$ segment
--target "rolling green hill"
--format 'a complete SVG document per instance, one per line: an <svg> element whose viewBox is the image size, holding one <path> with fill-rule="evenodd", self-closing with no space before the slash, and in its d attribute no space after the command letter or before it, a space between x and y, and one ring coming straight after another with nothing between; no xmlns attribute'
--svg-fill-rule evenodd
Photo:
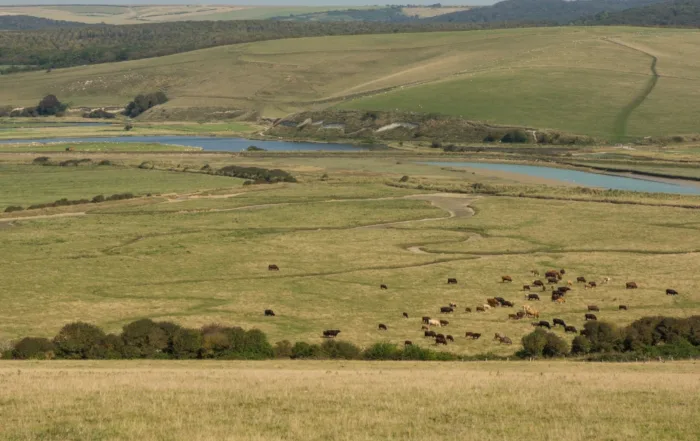
<svg viewBox="0 0 700 441"><path fill-rule="evenodd" d="M328 108L432 112L495 123L525 125L611 138L623 135L641 136L692 133L698 132L696 103L700 101L700 33L684 30L624 28L587 28L565 27L443 33L346 36L280 40L228 46L151 59L56 70L49 74L37 72L0 77L0 102L4 105L32 105L42 96L51 92L75 106L125 105L136 93L164 89L172 101L144 117L156 117L155 112L174 112L185 108L197 119L197 109L253 109L266 116L283 116L292 112ZM651 93L634 107L620 134L618 119L646 91L653 77L651 65L655 57L658 77Z"/></svg>

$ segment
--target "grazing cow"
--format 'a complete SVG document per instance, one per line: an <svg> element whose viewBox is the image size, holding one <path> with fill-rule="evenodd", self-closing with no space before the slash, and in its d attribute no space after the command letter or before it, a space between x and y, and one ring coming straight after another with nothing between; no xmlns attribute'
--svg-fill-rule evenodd
<svg viewBox="0 0 700 441"><path fill-rule="evenodd" d="M421 326L421 330L428 330L431 328L427 327L429 326L423 325Z"/></svg>
<svg viewBox="0 0 700 441"><path fill-rule="evenodd" d="M275 314L272 309L267 309L264 311L264 315L267 316L275 316Z"/></svg>
<svg viewBox="0 0 700 441"><path fill-rule="evenodd" d="M502 336L498 338L499 343L502 344L510 345L512 344L512 340L508 337L506 336Z"/></svg>
<svg viewBox="0 0 700 441"><path fill-rule="evenodd" d="M506 301L501 304L505 307L512 307L510 308L514 307L514 303L509 301Z"/></svg>
<svg viewBox="0 0 700 441"><path fill-rule="evenodd" d="M271 271L279 271L279 267L277 265L273 264L272 264L268 266L268 270Z"/></svg>
<svg viewBox="0 0 700 441"><path fill-rule="evenodd" d="M422 318L422 323L427 324L429 324L429 322L431 319L430 317L424 316Z"/></svg>
<svg viewBox="0 0 700 441"><path fill-rule="evenodd" d="M589 283L588 281L588 287L589 285L592 289L593 288L597 287L597 285L595 281L590 281Z"/></svg>
<svg viewBox="0 0 700 441"><path fill-rule="evenodd" d="M566 328L566 324L562 319L554 318L553 321L553 326L555 326L559 325L565 328Z"/></svg>
<svg viewBox="0 0 700 441"><path fill-rule="evenodd" d="M506 336L502 335L504 334L499 333L495 333L494 338L494 340L498 340Z"/></svg>
<svg viewBox="0 0 700 441"><path fill-rule="evenodd" d="M573 282L570 280L568 280L567 283L568 286L573 286Z"/></svg>
<svg viewBox="0 0 700 441"><path fill-rule="evenodd" d="M501 277L502 279L502 283L507 282L511 282L513 281L511 276L505 275Z"/></svg>
<svg viewBox="0 0 700 441"><path fill-rule="evenodd" d="M407 319L409 318L408 313L404 312L403 313L403 317Z"/></svg>
<svg viewBox="0 0 700 441"><path fill-rule="evenodd" d="M550 270L545 273L545 277L550 278L556 278L561 275L559 273L559 272L554 270Z"/></svg>
<svg viewBox="0 0 700 441"><path fill-rule="evenodd" d="M470 307L466 307L465 310L465 312L471 313L472 311L472 309Z"/></svg>
<svg viewBox="0 0 700 441"><path fill-rule="evenodd" d="M542 286L545 284L540 280L536 280L534 281L533 281L532 285L537 286Z"/></svg>
<svg viewBox="0 0 700 441"><path fill-rule="evenodd" d="M587 313L586 315L585 313L585 319L586 321L591 320L597 320L597 319L596 315Z"/></svg>
<svg viewBox="0 0 700 441"><path fill-rule="evenodd" d="M540 321L536 323L535 322L534 326L542 327L546 327L547 329L551 329L549 322L545 321Z"/></svg>
<svg viewBox="0 0 700 441"><path fill-rule="evenodd" d="M380 287L380 289L385 290L389 289L388 288L387 285L383 284L381 284Z"/></svg>
<svg viewBox="0 0 700 441"><path fill-rule="evenodd" d="M449 341L454 342L454 339L452 335L446 335L446 339Z"/></svg>
<svg viewBox="0 0 700 441"><path fill-rule="evenodd" d="M553 292L551 296L551 301L555 302L556 301L561 298L562 298L562 295L560 294L561 293Z"/></svg>
<svg viewBox="0 0 700 441"><path fill-rule="evenodd" d="M566 273L565 269L562 269L558 272L562 275L566 274Z"/></svg>
<svg viewBox="0 0 700 441"><path fill-rule="evenodd" d="M508 318L514 320L518 320L521 318L516 314L510 314L509 313Z"/></svg>
<svg viewBox="0 0 700 441"><path fill-rule="evenodd" d="M455 310L451 307L447 306L448 307L441 307L440 309L440 313L453 313L454 311Z"/></svg>
<svg viewBox="0 0 700 441"><path fill-rule="evenodd" d="M445 320L439 320L441 326L445 326L449 325L449 321Z"/></svg>
<svg viewBox="0 0 700 441"><path fill-rule="evenodd" d="M446 337L440 334L441 335L436 336L435 341L436 345L443 344L443 345L447 345L447 341Z"/></svg>
<svg viewBox="0 0 700 441"><path fill-rule="evenodd" d="M609 277L604 277L602 281L602 284L606 284L610 282L612 279Z"/></svg>
<svg viewBox="0 0 700 441"><path fill-rule="evenodd" d="M576 281L578 282L576 283L586 283L586 281L585 277L579 276L581 277L577 277Z"/></svg>
<svg viewBox="0 0 700 441"><path fill-rule="evenodd" d="M588 311L594 311L599 312L600 310L598 306L596 305L588 305L587 307Z"/></svg>
<svg viewBox="0 0 700 441"><path fill-rule="evenodd" d="M672 289L666 289L666 295L678 295L678 292L676 290Z"/></svg>
<svg viewBox="0 0 700 441"><path fill-rule="evenodd" d="M411 346L413 345L412 341L408 340L407 339L404 343L405 346Z"/></svg>
<svg viewBox="0 0 700 441"><path fill-rule="evenodd" d="M457 279L455 278L448 278L447 283L450 284L457 284Z"/></svg>
<svg viewBox="0 0 700 441"><path fill-rule="evenodd" d="M559 291L563 293L565 293L571 290L571 288L567 286L563 286L565 287L559 287L558 290Z"/></svg>
<svg viewBox="0 0 700 441"><path fill-rule="evenodd" d="M436 335L437 334L433 331L429 330L430 331L425 331L424 334L425 337L435 337Z"/></svg>
<svg viewBox="0 0 700 441"><path fill-rule="evenodd" d="M451 303L448 305L452 308L456 308L457 306L457 304L455 303Z"/></svg>
<svg viewBox="0 0 700 441"><path fill-rule="evenodd" d="M552 284L556 284L558 283L558 279L555 277L551 277L547 278L548 283Z"/></svg>
<svg viewBox="0 0 700 441"><path fill-rule="evenodd" d="M526 316L529 317L533 317L538 318L539 316L539 312L535 309L528 305L523 305L523 310Z"/></svg>
<svg viewBox="0 0 700 441"><path fill-rule="evenodd" d="M524 318L526 315L525 311L519 311L516 313L516 317L517 315L518 319L520 319Z"/></svg>
<svg viewBox="0 0 700 441"><path fill-rule="evenodd" d="M573 326L568 326L568 324L565 328L565 332L568 333L576 333L578 332L576 328Z"/></svg>
<svg viewBox="0 0 700 441"><path fill-rule="evenodd" d="M619 305L619 310L628 310L628 306L626 305Z"/></svg>
<svg viewBox="0 0 700 441"><path fill-rule="evenodd" d="M539 276L540 274L538 270L531 270L531 273L535 276Z"/></svg>
<svg viewBox="0 0 700 441"><path fill-rule="evenodd" d="M482 305L485 311L488 310L492 309L491 308L491 306L487 304L483 304L485 305Z"/></svg>
<svg viewBox="0 0 700 441"><path fill-rule="evenodd" d="M378 327L379 330L384 330L384 331L388 330L386 325L384 324L379 324Z"/></svg>
<svg viewBox="0 0 700 441"><path fill-rule="evenodd" d="M562 297L560 297L555 300L555 302L558 304L562 304L566 302L566 300Z"/></svg>
<svg viewBox="0 0 700 441"><path fill-rule="evenodd" d="M434 326L441 327L441 324L439 320L435 319L430 319L428 323L429 326Z"/></svg>
<svg viewBox="0 0 700 441"><path fill-rule="evenodd" d="M469 331L465 333L465 337L470 338L475 340L480 338L482 334L478 333L470 332Z"/></svg>
<svg viewBox="0 0 700 441"><path fill-rule="evenodd" d="M539 295L537 294L528 294L527 296L527 300L534 300L539 301L540 299Z"/></svg>
<svg viewBox="0 0 700 441"><path fill-rule="evenodd" d="M507 301L504 298L500 297L494 297L494 299L498 301L500 305L505 305L503 304Z"/></svg>
<svg viewBox="0 0 700 441"><path fill-rule="evenodd" d="M341 331L339 330L327 330L323 331L323 336L327 338L333 338L337 336Z"/></svg>
<svg viewBox="0 0 700 441"><path fill-rule="evenodd" d="M493 298L487 298L486 300L488 305L491 307L498 307L500 306L500 302Z"/></svg>
<svg viewBox="0 0 700 441"><path fill-rule="evenodd" d="M485 308L482 306L477 306L476 309L477 312L485 312Z"/></svg>
<svg viewBox="0 0 700 441"><path fill-rule="evenodd" d="M524 285L522 289L525 291L530 291L530 285Z"/></svg>
<svg viewBox="0 0 700 441"><path fill-rule="evenodd" d="M637 289L638 287L636 283L637 282L631 281L633 282L627 282L626 285L626 289Z"/></svg>

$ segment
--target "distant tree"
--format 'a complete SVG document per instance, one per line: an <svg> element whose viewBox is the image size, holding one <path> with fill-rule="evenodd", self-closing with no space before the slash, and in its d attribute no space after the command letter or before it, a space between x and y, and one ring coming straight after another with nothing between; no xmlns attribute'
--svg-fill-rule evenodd
<svg viewBox="0 0 700 441"><path fill-rule="evenodd" d="M36 112L40 115L45 116L60 115L69 107L65 104L61 103L55 95L47 95L41 100L39 104L36 108Z"/></svg>

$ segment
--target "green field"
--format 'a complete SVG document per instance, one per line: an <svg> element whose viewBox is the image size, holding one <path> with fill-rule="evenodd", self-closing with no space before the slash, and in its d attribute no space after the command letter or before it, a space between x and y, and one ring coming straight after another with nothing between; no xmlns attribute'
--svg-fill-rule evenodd
<svg viewBox="0 0 700 441"><path fill-rule="evenodd" d="M540 129L548 128L608 138L617 137L616 119L645 87L651 77L651 57L658 58L657 69L661 77L648 98L630 115L624 135L633 136L684 134L698 132L692 98L698 93L698 34L689 30L621 28L584 28L568 27L443 33L375 35L292 39L228 46L151 59L57 70L49 74L34 72L0 77L0 101L17 105L30 105L50 91L78 106L125 105L136 93L165 88L172 99L162 109L173 112L184 109L233 109L256 110L266 116L283 116L290 112L334 106L351 109L393 110L440 113L495 123L524 125Z"/></svg>

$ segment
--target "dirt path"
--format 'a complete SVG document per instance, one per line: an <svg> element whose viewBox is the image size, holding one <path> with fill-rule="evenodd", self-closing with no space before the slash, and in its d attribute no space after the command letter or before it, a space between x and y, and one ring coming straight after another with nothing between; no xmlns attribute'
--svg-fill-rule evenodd
<svg viewBox="0 0 700 441"><path fill-rule="evenodd" d="M384 228L408 223L433 221L469 217L474 215L474 210L468 205L477 198L468 195L452 193L443 193L441 194L413 195L401 197L385 198L382 200L398 199L421 200L428 201L434 206L449 212L448 216L437 217L377 224L358 227L354 229L367 229Z"/></svg>

